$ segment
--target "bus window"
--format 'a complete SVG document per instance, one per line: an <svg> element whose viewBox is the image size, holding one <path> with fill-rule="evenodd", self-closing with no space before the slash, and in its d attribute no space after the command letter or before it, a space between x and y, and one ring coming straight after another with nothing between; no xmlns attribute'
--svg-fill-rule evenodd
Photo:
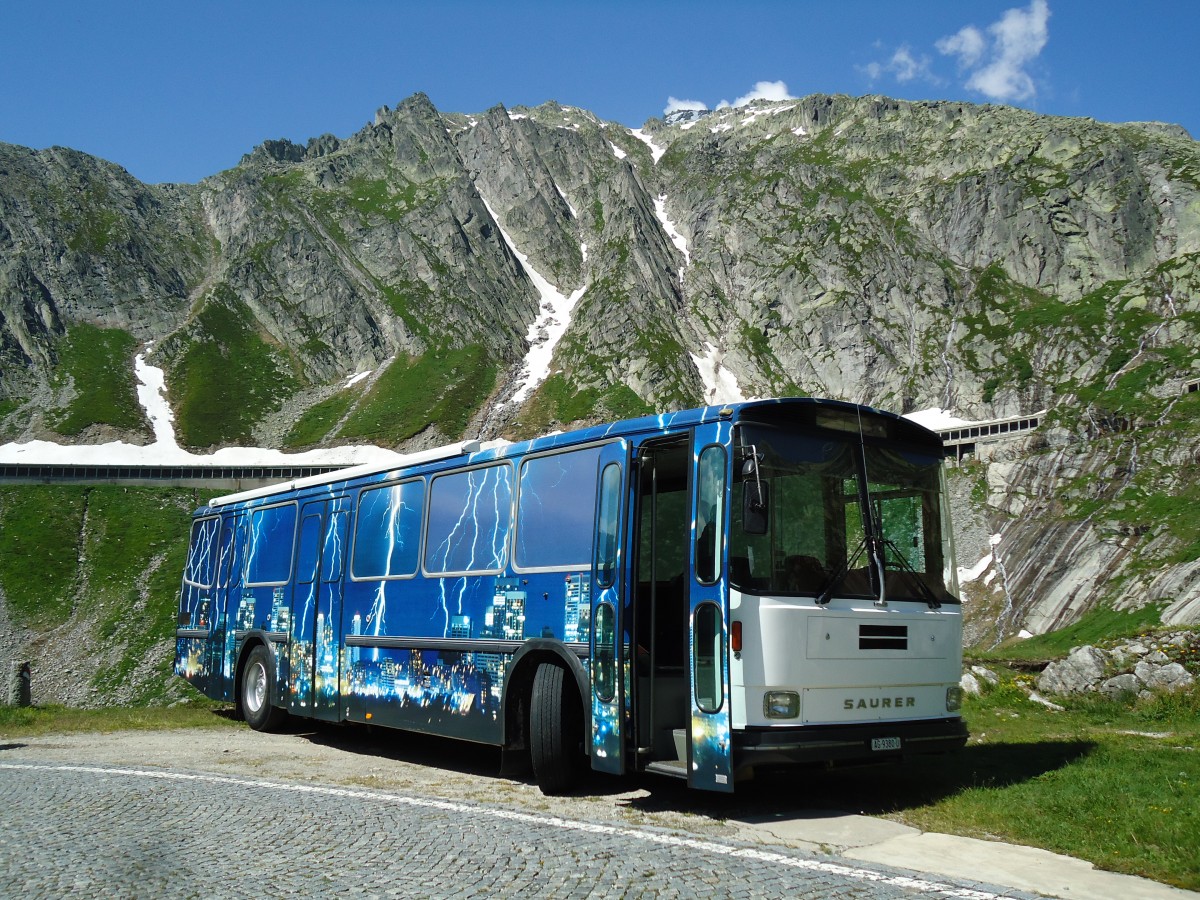
<svg viewBox="0 0 1200 900"><path fill-rule="evenodd" d="M693 660L696 704L703 713L713 713L719 711L723 704L722 675L723 666L721 612L715 603L702 603L695 610Z"/></svg>
<svg viewBox="0 0 1200 900"><path fill-rule="evenodd" d="M360 493L354 535L352 574L353 579L379 579L412 576L418 569L421 525L425 496L424 480L412 480L364 490Z"/></svg>
<svg viewBox="0 0 1200 900"><path fill-rule="evenodd" d="M333 516L330 524L327 529L322 555L321 570L321 583L328 583L340 581L342 577L343 555L342 549L345 538L348 513L344 512L337 512Z"/></svg>
<svg viewBox="0 0 1200 900"><path fill-rule="evenodd" d="M425 569L429 574L440 575L498 572L504 569L511 516L512 483L511 466L495 465L437 476L431 484L425 554Z"/></svg>
<svg viewBox="0 0 1200 900"><path fill-rule="evenodd" d="M297 510L295 503L257 509L250 514L249 557L247 573L247 586L257 586L287 584L291 574L293 546L296 526Z"/></svg>
<svg viewBox="0 0 1200 900"><path fill-rule="evenodd" d="M605 467L601 477L598 532L595 563L598 586L604 588L611 587L615 580L619 523L620 519L620 498L621 470L619 465L612 463Z"/></svg>
<svg viewBox="0 0 1200 900"><path fill-rule="evenodd" d="M711 584L717 581L721 573L720 550L723 544L724 501L725 495L725 466L726 454L722 447L713 445L707 448L700 454L696 520L696 544L695 551L696 579L703 584Z"/></svg>
<svg viewBox="0 0 1200 900"><path fill-rule="evenodd" d="M185 580L188 584L206 588L212 586L216 567L217 551L216 544L220 521L217 517L197 520L193 525L188 558L185 570Z"/></svg>
<svg viewBox="0 0 1200 900"><path fill-rule="evenodd" d="M598 605L594 624L595 632L595 688L598 699L606 702L611 701L615 695L616 679L615 670L615 632L614 627L615 613L612 604L606 602Z"/></svg>
<svg viewBox="0 0 1200 900"><path fill-rule="evenodd" d="M314 515L308 515L302 520L300 538L300 546L298 555L299 565L296 579L298 584L310 584L315 580L318 561L318 545L320 538L321 517Z"/></svg>
<svg viewBox="0 0 1200 900"><path fill-rule="evenodd" d="M596 468L601 446L586 449L530 458L523 463L520 473L514 563L518 569L566 569L577 570L585 568L592 543L593 523L596 500Z"/></svg>

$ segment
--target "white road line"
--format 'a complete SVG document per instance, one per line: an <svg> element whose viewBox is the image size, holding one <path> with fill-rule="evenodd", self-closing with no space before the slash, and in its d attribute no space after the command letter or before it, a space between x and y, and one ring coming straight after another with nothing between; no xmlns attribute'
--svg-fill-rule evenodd
<svg viewBox="0 0 1200 900"><path fill-rule="evenodd" d="M47 770L106 775L119 775L171 781L209 783L358 800L381 801L410 807L476 815L583 833L620 836L648 843L671 846L723 856L750 859L770 864L892 886L956 900L1004 900L1003 895L908 876L888 874L830 862L792 857L776 852L731 846L710 841L577 821L554 816L519 812L436 799L412 797L373 791L313 785L291 784L221 775L74 765L0 763L0 769L19 770Z"/></svg>

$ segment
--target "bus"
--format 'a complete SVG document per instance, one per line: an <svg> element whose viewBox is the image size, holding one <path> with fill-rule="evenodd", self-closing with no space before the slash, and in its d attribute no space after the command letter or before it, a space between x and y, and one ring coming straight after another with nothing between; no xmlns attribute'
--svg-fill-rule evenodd
<svg viewBox="0 0 1200 900"><path fill-rule="evenodd" d="M175 671L209 698L231 701L252 728L271 731L288 715L450 736L500 747L505 771L524 765L546 793L567 791L588 768L616 774L647 771L682 778L697 789L729 792L740 781L797 766L893 760L962 747L968 736L961 715L962 630L940 437L900 416L839 401L790 398L729 404L643 417L515 443L471 441L405 456L389 467L359 467L214 499L195 512L178 609Z"/></svg>

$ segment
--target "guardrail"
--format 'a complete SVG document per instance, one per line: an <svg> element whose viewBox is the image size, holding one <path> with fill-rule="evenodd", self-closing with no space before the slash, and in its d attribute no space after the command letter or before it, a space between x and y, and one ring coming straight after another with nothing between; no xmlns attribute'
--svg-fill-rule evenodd
<svg viewBox="0 0 1200 900"><path fill-rule="evenodd" d="M64 483L97 484L119 484L129 486L175 486L238 491L261 487L283 481L334 472L347 467L338 465L306 466L119 466L56 464L32 465L0 463L0 484L60 484Z"/></svg>

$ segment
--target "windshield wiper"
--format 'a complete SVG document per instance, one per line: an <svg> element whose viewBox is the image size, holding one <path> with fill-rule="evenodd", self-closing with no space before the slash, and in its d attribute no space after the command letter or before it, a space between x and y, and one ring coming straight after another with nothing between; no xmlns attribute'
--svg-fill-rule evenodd
<svg viewBox="0 0 1200 900"><path fill-rule="evenodd" d="M892 550L898 563L900 570L910 575L924 595L929 609L939 609L942 604L921 576L909 562L899 548L891 539L885 537L880 539L884 547ZM886 558L883 565L886 572Z"/></svg>
<svg viewBox="0 0 1200 900"><path fill-rule="evenodd" d="M814 600L819 605L827 605L832 598L832 594L837 586L843 579L859 558L866 546L866 536L859 542L855 550L838 569Z"/></svg>

